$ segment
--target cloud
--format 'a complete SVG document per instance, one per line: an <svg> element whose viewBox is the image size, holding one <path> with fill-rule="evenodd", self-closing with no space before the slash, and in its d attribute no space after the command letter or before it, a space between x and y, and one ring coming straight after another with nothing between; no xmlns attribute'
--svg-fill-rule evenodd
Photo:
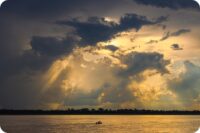
<svg viewBox="0 0 200 133"><path fill-rule="evenodd" d="M166 40L171 37L176 37L186 33L191 32L191 30L189 29L180 29L180 30L173 32L172 33L168 32L159 40L162 41Z"/></svg>
<svg viewBox="0 0 200 133"><path fill-rule="evenodd" d="M106 45L105 48L109 50L114 52L119 49L119 47L112 45Z"/></svg>
<svg viewBox="0 0 200 133"><path fill-rule="evenodd" d="M91 0L84 1L78 0L73 1L71 0L59 0L55 1L43 0L44 1L38 0L20 0L16 1L11 0L7 0L7 1L3 3L2 8L1 6L0 11L7 14L7 13L12 14L17 14L19 18L20 16L22 17L31 19L42 18L44 19L54 17L62 16L66 13L64 12L72 13L73 8L75 8L79 11L83 10L80 8L83 7L87 8L89 7L87 3L91 3L91 4L95 5L95 2ZM103 1L97 3L101 4L105 3L109 4L111 2L107 2ZM51 15L48 14L50 13Z"/></svg>
<svg viewBox="0 0 200 133"><path fill-rule="evenodd" d="M199 88L200 76L200 67L194 64L189 61L185 61L183 65L185 70L181 73L180 74L177 78L173 78L173 79L168 81L168 87L178 95L180 101L186 109L191 109L195 102L195 99L199 99L200 87Z"/></svg>
<svg viewBox="0 0 200 133"><path fill-rule="evenodd" d="M120 18L119 24L118 24L114 22L107 22L105 18L93 17L88 18L88 19L85 23L83 20L83 22L76 19L75 19L68 21L58 21L57 24L62 25L66 25L74 27L76 31L77 35L81 37L81 43L84 45L94 45L98 42L104 41L108 41L110 39L116 34L120 32L126 31L131 29L135 29L137 31L146 25L153 25L161 23L167 20L167 17L162 16L158 18L154 21L152 20L148 20L145 16L141 16L136 14L126 14L126 15Z"/></svg>
<svg viewBox="0 0 200 133"><path fill-rule="evenodd" d="M126 14L125 16L121 17L120 22L120 23L117 28L118 28L119 31L125 31L133 28L137 30L137 31L142 28L142 27L146 25L150 25L159 24L167 20L168 17L164 16L162 16L156 19L155 21L149 20L144 16L142 16L135 14Z"/></svg>
<svg viewBox="0 0 200 133"><path fill-rule="evenodd" d="M82 39L81 43L84 45L96 45L96 43L101 41L108 40L112 37L113 34L117 33L116 29L115 31L116 24L114 23L108 22L103 19L105 18L91 17L93 18L88 18L88 21L86 22L79 22L78 20L64 21L57 22L58 24L63 25L67 25L71 26L75 28L77 33L81 38Z"/></svg>
<svg viewBox="0 0 200 133"><path fill-rule="evenodd" d="M0 42L1 46L0 53L0 107L6 108L23 109L30 109L41 108L48 104L62 104L68 98L65 94L70 94L70 88L62 88L61 86L68 75L70 70L70 68L61 71L59 74L51 75L47 78L54 79L56 76L56 80L43 92L44 87L47 82L44 77L53 67L55 67L53 72L60 71L63 65L67 62L66 56L73 55L73 50L87 46L96 46L96 42L101 41L108 40L117 33L132 28L139 29L145 25L151 25L162 22L161 18L154 20L150 20L143 16L131 14L123 16L121 24L106 21L100 16L105 16L106 11L110 11L114 1L119 6L121 6L121 0L118 1L114 0L92 1L94 0L82 1L60 0L54 1L42 0L9 0L4 3L0 9L0 17L4 19L0 19ZM54 22L66 18L69 20L78 16L82 16L83 18L87 18L93 15L98 17L94 18L90 17L85 23L78 20L72 20L70 21L82 25L78 27L84 28L87 24L94 34L97 26L97 32L99 36L87 44L82 41L89 42L90 40L89 33L83 31L79 32L87 35L84 36L79 34L70 36L71 34L72 28L68 26L63 26L55 24ZM111 46L107 46L106 48L113 51L117 50L117 47ZM63 62L60 64L55 66L55 62ZM80 42L78 35L84 39ZM75 66L80 66L79 61ZM101 70L102 75L106 70ZM96 74L94 77L100 78ZM82 75L81 71L78 76ZM79 101L73 102L78 104ZM105 10L101 10L103 6ZM101 80L105 77L101 76ZM96 82L96 86L100 85ZM78 99L78 96L73 99ZM106 77L105 80L109 81ZM91 70L90 72L94 74ZM71 102L73 104L72 99Z"/></svg>
<svg viewBox="0 0 200 133"><path fill-rule="evenodd" d="M179 44L172 44L171 47L173 50L182 50L184 49L180 47Z"/></svg>
<svg viewBox="0 0 200 133"><path fill-rule="evenodd" d="M114 9L113 13L114 12L123 6L126 7L130 2L118 0L100 0L102 1L94 0L83 0L85 1L79 0L73 0L75 1L69 0L50 0L52 1L46 0L16 0L7 0L7 1L3 3L2 7L0 9L0 14L7 14L16 16L20 18L39 21L48 20L48 22L57 20L57 19L77 17L81 16L83 17L95 15L102 16L104 16L106 12L111 12L112 14L112 9ZM104 10L101 9L104 8ZM114 5L112 4L115 3Z"/></svg>
<svg viewBox="0 0 200 133"><path fill-rule="evenodd" d="M191 32L191 30L189 29L181 29L175 32L171 33L171 36L179 36L186 33Z"/></svg>
<svg viewBox="0 0 200 133"><path fill-rule="evenodd" d="M107 99L111 99L113 100L115 99L120 100L124 99L121 101L122 105L127 102L128 103L134 103L134 107L139 108L144 108L148 105L145 105L144 101L152 102L160 96L157 95L164 95L166 94L161 94L161 92L157 90L155 90L149 87L149 91L142 87L143 85L144 87L144 82L153 75L159 74L161 75L168 74L169 72L167 68L167 67L170 63L170 61L169 60L165 60L162 54L154 52L144 53L146 52L132 52L120 58L122 63L126 65L126 67L116 71L117 75L115 76L119 76L121 80L120 81L118 85L116 85L116 89L113 89L109 94L107 98ZM143 74L147 71L151 73L152 74L147 75ZM147 96L148 94L148 98L144 98ZM157 89L159 88L157 85ZM150 72L151 70L153 73ZM127 105L131 106L130 104Z"/></svg>
<svg viewBox="0 0 200 133"><path fill-rule="evenodd" d="M134 52L122 57L122 62L127 65L127 68L121 72L120 73L120 74L125 76L129 76L137 74L146 70L154 70L154 69L158 71L159 73L163 74L168 73L168 70L166 68L167 65L171 63L170 62L169 60L165 60L163 59L163 55L155 52L153 53L140 53Z"/></svg>
<svg viewBox="0 0 200 133"><path fill-rule="evenodd" d="M153 6L161 8L169 8L175 10L179 9L183 9L187 8L188 10L188 8L195 9L199 10L199 6L198 3L193 0L132 0L139 4L141 4L149 6Z"/></svg>
<svg viewBox="0 0 200 133"><path fill-rule="evenodd" d="M165 33L163 37L161 39L157 40L151 40L146 43L147 44L158 43L158 42L166 40L172 37L177 37L183 34L185 34L191 32L191 30L189 29L182 29L178 30L174 32L170 33L170 32Z"/></svg>
<svg viewBox="0 0 200 133"><path fill-rule="evenodd" d="M158 40L151 40L149 41L145 44L150 44L157 43L160 41Z"/></svg>
<svg viewBox="0 0 200 133"><path fill-rule="evenodd" d="M87 67L82 70L82 75L76 75L80 78L84 75L88 75L89 73L90 80L85 80L83 85L85 85L89 88L93 87L92 91L85 91L84 86L77 86L74 88L70 88L74 91L72 92L69 97L66 97L65 102L66 106L76 107L95 106L103 106L107 103L114 107L119 108L125 103L129 103L128 105L134 102L134 107L142 108L146 106L142 104L141 97L135 95L135 93L139 93L140 90L144 93L142 95L152 95L151 91L147 92L141 89L145 89L140 87L133 89L134 87L129 88L129 86L133 81L138 84L142 83L149 76L145 76L142 74L146 71L155 70L157 72L153 74L159 74L163 75L169 73L166 67L170 64L169 60L165 60L162 54L156 53L133 52L119 58L122 64L126 65L128 67L122 68L117 65L112 65L111 61L104 61L106 60L110 60L109 58L105 58L99 62L94 64L91 61L91 64L86 63L79 59L79 63L84 63ZM101 81L101 84L93 86L93 80ZM79 81L76 77L77 80L73 82L69 80L68 82L72 84L76 84L80 85ZM104 70L104 76L98 76L95 74L101 74ZM90 70L91 66L94 67L91 74ZM78 66L75 67L76 71L80 71L79 70ZM155 90L153 94L157 93ZM128 107L133 107L132 105ZM83 72L86 71L87 73ZM87 79L86 76L84 76Z"/></svg>
<svg viewBox="0 0 200 133"><path fill-rule="evenodd" d="M58 39L54 37L46 37L34 36L33 38L32 36L31 44L32 50L37 54L51 56L55 56L53 57L59 56L66 55L72 52L73 48L75 48L77 41L75 38L70 37L62 39Z"/></svg>

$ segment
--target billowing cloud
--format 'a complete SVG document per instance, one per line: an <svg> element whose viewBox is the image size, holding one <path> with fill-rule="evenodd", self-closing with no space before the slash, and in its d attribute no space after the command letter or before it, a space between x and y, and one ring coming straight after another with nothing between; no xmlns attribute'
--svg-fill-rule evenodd
<svg viewBox="0 0 200 133"><path fill-rule="evenodd" d="M70 21L58 21L57 24L62 25L66 25L74 27L76 31L77 35L81 37L81 43L84 45L92 44L94 45L98 42L104 41L108 41L110 39L116 34L120 32L126 31L131 29L135 29L137 31L141 28L146 25L153 25L158 24L162 22L167 20L167 17L162 16L153 21L154 20L148 20L145 16L141 16L136 14L126 14L126 15L120 18L119 24L114 22L107 22L105 18L91 17L85 22L83 20L83 22L76 19L74 19Z"/></svg>
<svg viewBox="0 0 200 133"><path fill-rule="evenodd" d="M69 37L64 39L60 39L60 40L54 37L44 37L34 36L31 41L31 46L33 51L37 54L51 56L56 56L54 57L68 54L71 52L78 42L75 38Z"/></svg>
<svg viewBox="0 0 200 133"><path fill-rule="evenodd" d="M103 0L99 1L95 0L51 0L6 0L0 9L0 99L0 108L17 109L60 109L69 107L82 108L88 107L123 108L174 109L180 109L180 106L174 106L178 102L187 108L190 103L198 104L199 98L198 83L199 65L199 41L198 37L199 31L199 13L196 12L196 3L188 0L165 0L161 1L157 0L134 0ZM185 62L185 68L182 74L176 74L182 69L177 62ZM162 45L145 45L149 39L153 43L159 43ZM181 50L184 45L184 50L179 52L175 52L172 50ZM181 36L187 33L187 37ZM184 60L191 60L191 62L186 62ZM162 37L163 31L166 32Z"/></svg>
<svg viewBox="0 0 200 133"><path fill-rule="evenodd" d="M169 80L169 88L173 91L178 95L180 100L183 104L183 107L186 109L190 109L195 107L192 106L197 106L199 103L199 98L200 90L199 86L200 78L200 67L194 64L189 61L185 61L183 65L184 65L184 71L177 77L171 80Z"/></svg>
<svg viewBox="0 0 200 133"><path fill-rule="evenodd" d="M142 99L142 102L139 95L135 95L140 91L144 91L142 95L151 95L151 91L145 93L144 89L138 86L134 90L134 86L131 86L132 83L139 84L146 80L147 76L143 74L146 71L153 71L149 75L162 75L168 73L167 66L169 65L169 61L164 59L163 55L158 53L145 53L133 52L118 58L120 59L121 65L113 65L110 58L105 58L101 60L95 65L93 62L89 63L85 62L82 58L79 58L79 63L85 64L85 67L81 68L81 66L76 66L75 70L71 70L76 71L76 70L81 71L82 75L77 74L80 72L76 72L70 77L76 76L72 79L66 79L68 85L70 85L65 87L73 86L73 84L77 84L71 89L73 90L67 98L66 96L65 102L66 106L77 107L82 106L80 107L88 106L86 107L97 106L110 108L109 107L119 108L122 107L129 107L127 106L140 108L145 107ZM153 90L157 93L159 93L154 100L158 98L162 95L165 95L166 93L160 93L158 88L158 90ZM90 79L84 81L84 83L80 83L79 78L82 79L83 75L86 79L89 75ZM93 85L95 81L101 81L97 84ZM102 75L102 71L104 71L104 76L96 76L98 75ZM126 67L119 67L123 64ZM92 65L94 68L91 70ZM147 98L145 101L150 99ZM87 89L83 89L87 87Z"/></svg>
<svg viewBox="0 0 200 133"><path fill-rule="evenodd" d="M122 57L123 59L123 64L124 62L127 66L127 69L124 71L122 71L122 75L132 75L137 74L145 70L146 69L155 69L161 73L161 74L168 73L168 69L167 71L166 66L170 63L169 60L165 60L163 59L163 55L158 53L131 53L124 57Z"/></svg>

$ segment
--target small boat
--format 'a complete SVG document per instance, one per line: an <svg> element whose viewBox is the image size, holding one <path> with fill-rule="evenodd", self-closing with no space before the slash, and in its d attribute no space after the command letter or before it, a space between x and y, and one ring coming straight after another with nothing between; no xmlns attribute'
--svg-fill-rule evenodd
<svg viewBox="0 0 200 133"><path fill-rule="evenodd" d="M196 133L200 133L200 128L195 132Z"/></svg>
<svg viewBox="0 0 200 133"><path fill-rule="evenodd" d="M99 125L103 123L101 121L97 121L96 124L97 125Z"/></svg>
<svg viewBox="0 0 200 133"><path fill-rule="evenodd" d="M0 133L7 133L3 131L1 127L0 128Z"/></svg>

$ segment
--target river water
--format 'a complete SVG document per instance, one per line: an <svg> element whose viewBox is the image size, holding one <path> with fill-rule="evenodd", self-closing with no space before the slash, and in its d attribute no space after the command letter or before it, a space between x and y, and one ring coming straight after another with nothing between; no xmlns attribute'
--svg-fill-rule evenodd
<svg viewBox="0 0 200 133"><path fill-rule="evenodd" d="M45 116L41 116L0 116L0 125L5 132L10 133L194 133L200 126L200 116L179 116L167 115L161 116L163 115L75 115ZM103 124L99 125L94 124L98 121L102 121Z"/></svg>

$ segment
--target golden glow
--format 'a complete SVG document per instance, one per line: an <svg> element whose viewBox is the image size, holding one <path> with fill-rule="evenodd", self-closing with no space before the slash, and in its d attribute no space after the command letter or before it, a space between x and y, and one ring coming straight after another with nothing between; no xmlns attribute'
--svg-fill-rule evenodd
<svg viewBox="0 0 200 133"><path fill-rule="evenodd" d="M69 70L66 76L62 81L61 87L67 91L71 87L71 92L75 91L82 92L88 94L99 89L108 82L116 88L122 77L117 77L114 72L115 67L125 69L127 66L120 61L120 57L134 51L139 52L155 52L162 53L165 59L171 60L171 65L168 66L170 73L165 75L160 75L154 70L146 70L138 75L144 78L144 81L140 81L135 80L134 77L130 77L131 81L127 86L131 91L134 97L136 97L138 101L146 107L153 108L161 107L166 108L174 107L183 108L182 104L180 100L174 92L170 91L170 88L167 88L167 80L170 79L182 80L179 77L181 73L185 73L185 70L179 62L181 62L186 59L193 58L197 53L193 53L185 52L185 49L190 51L192 48L186 45L196 40L187 39L192 37L190 35L176 38L177 37L173 37L166 40L151 44L146 44L151 40L160 40L163 36L163 30L161 27L157 27L149 26L141 29L139 33L134 30L129 30L131 31L121 33L117 35L112 39L106 42L100 42L96 47L89 46L85 48L78 48L68 57L62 60L55 61L49 69L44 76L45 81L44 90L48 88L53 85L63 71L67 69ZM106 91L100 93L100 94L97 98L100 107L102 106L107 107L114 106L114 104L110 102L102 102L109 92L109 90L104 90ZM133 100L128 102L122 102L119 106L123 108L134 107L136 106ZM172 50L171 45L177 42L184 49L179 51ZM111 51L105 48L106 45L113 45L118 47L119 49L115 51ZM105 20L109 22L114 20L112 18L106 17ZM51 107L57 107L57 104L52 104ZM122 96L118 93L118 97Z"/></svg>
<svg viewBox="0 0 200 133"><path fill-rule="evenodd" d="M68 64L68 58L64 58L66 59L60 60L55 61L49 69L44 76L45 84L43 90L45 90L51 86L56 80L62 72L63 70L67 68Z"/></svg>
<svg viewBox="0 0 200 133"><path fill-rule="evenodd" d="M146 102L150 102L154 100L159 100L160 97L164 95L175 96L173 93L168 90L164 79L160 74L156 74L154 71L144 71L146 72L142 73L143 77L147 78L141 82L138 82L134 80L132 82L129 86L129 89L131 89L134 95L134 96L138 97L141 101Z"/></svg>

